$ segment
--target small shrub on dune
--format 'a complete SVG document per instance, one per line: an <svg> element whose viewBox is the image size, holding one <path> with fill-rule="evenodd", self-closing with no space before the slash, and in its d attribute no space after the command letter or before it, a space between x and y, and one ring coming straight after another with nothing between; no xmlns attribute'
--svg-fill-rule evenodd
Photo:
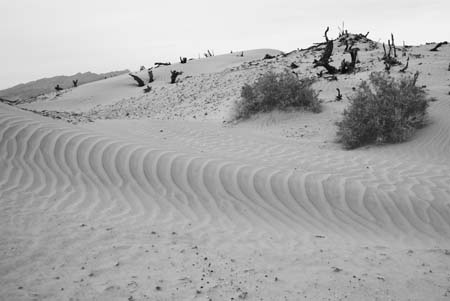
<svg viewBox="0 0 450 301"><path fill-rule="evenodd" d="M313 79L307 78L299 79L293 74L287 71L283 73L268 72L257 79L255 83L251 84L245 84L242 89L241 94L241 100L236 104L235 115L235 119L247 118L256 113L261 112L269 112L276 109L283 110L287 110L291 108L304 108L316 112L320 112L320 105L317 93L312 89Z"/></svg>
<svg viewBox="0 0 450 301"><path fill-rule="evenodd" d="M395 143L407 140L414 132L418 128L424 125L428 103L431 99L428 98L423 88L416 86L418 72L413 76L404 77L399 79L395 79L382 72L373 72L369 78L369 82L363 81L360 85L355 95L350 98L350 106L343 112L343 120L337 123L339 140L346 148L350 149L372 143Z"/></svg>

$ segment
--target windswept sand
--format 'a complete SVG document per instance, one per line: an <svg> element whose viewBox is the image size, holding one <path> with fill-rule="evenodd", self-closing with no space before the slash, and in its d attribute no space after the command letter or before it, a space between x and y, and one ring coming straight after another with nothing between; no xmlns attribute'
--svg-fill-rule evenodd
<svg viewBox="0 0 450 301"><path fill-rule="evenodd" d="M124 76L82 86L59 97L24 105L26 109L51 111L54 118L69 119L57 112L76 112L93 121L74 125L0 104L0 272L0 296L5 300L408 300L448 300L450 296L450 117L450 74L445 63L450 59L449 46L436 53L427 52L428 45L409 50L424 55L421 61L410 60L410 69L422 71L420 82L439 100L430 104L428 126L420 130L407 142L395 145L370 147L345 152L335 141L335 124L348 101L332 102L336 87L340 87L344 95L373 69L382 69L376 59L380 49L360 53L364 71L335 82L319 81L316 85L324 102L324 111L319 114L300 112L264 114L238 124L227 124L241 85L269 68L280 70L293 61L303 61L299 73L312 75L319 71L310 68L313 57L309 52L298 52L271 60L259 60L270 50L258 50L242 58L228 54L161 69L152 92L145 94ZM168 70L186 68L180 84L168 85ZM373 63L363 64L373 56Z"/></svg>

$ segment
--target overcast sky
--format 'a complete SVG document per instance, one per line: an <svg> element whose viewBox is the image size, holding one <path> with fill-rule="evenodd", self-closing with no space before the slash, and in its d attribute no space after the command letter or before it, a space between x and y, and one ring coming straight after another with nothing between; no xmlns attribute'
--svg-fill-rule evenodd
<svg viewBox="0 0 450 301"><path fill-rule="evenodd" d="M330 25L329 37L335 37L343 21L350 32L363 33L370 31L369 39L386 41L392 31L397 43L418 44L433 41L450 40L450 0L444 0L338 0L216 0L127 0L0 0L0 89L41 78L90 71L98 73L122 69L136 70L141 65L150 66L156 61L177 61L179 56L196 57L211 48L217 54L240 50L260 48L273 48L286 51L310 46L314 42L322 41L324 29Z"/></svg>

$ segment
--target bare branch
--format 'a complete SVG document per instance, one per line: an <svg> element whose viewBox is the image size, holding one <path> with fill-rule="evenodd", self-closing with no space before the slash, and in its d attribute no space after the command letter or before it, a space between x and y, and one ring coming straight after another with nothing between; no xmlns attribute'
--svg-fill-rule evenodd
<svg viewBox="0 0 450 301"><path fill-rule="evenodd" d="M405 73L406 69L407 70L409 63L409 57L407 58L407 62L405 66L406 67L404 67L400 70L399 71L399 72L404 73Z"/></svg>
<svg viewBox="0 0 450 301"><path fill-rule="evenodd" d="M445 45L449 43L446 41L442 42L441 42L437 44L434 48L430 49L430 51L438 51L438 48L442 46L443 45Z"/></svg>
<svg viewBox="0 0 450 301"><path fill-rule="evenodd" d="M130 73L129 75L136 81L139 87L141 87L145 85L142 79L135 75Z"/></svg>
<svg viewBox="0 0 450 301"><path fill-rule="evenodd" d="M171 71L171 84L174 84L176 82L176 78L183 73L183 72L172 70Z"/></svg>
<svg viewBox="0 0 450 301"><path fill-rule="evenodd" d="M327 29L325 31L324 36L326 40L327 43L329 40L327 36L327 32L329 31L329 27L327 25Z"/></svg>
<svg viewBox="0 0 450 301"><path fill-rule="evenodd" d="M162 62L155 62L154 64L156 67L157 68L161 66L167 66L172 64L169 62L164 62L166 63Z"/></svg>
<svg viewBox="0 0 450 301"><path fill-rule="evenodd" d="M338 93L338 95L336 97L336 101L341 101L342 99L342 95L339 88L336 88L336 89Z"/></svg>
<svg viewBox="0 0 450 301"><path fill-rule="evenodd" d="M397 57L395 45L394 40L394 36L391 32L392 47L394 52L394 57Z"/></svg>

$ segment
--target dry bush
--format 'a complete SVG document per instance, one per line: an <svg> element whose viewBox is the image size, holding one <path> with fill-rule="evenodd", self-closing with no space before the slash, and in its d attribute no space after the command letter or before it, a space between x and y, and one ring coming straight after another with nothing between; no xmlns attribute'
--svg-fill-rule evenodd
<svg viewBox="0 0 450 301"><path fill-rule="evenodd" d="M320 112L320 103L318 99L318 94L312 89L313 79L309 78L298 79L293 73L287 71L282 73L269 72L260 76L252 85L246 84L244 85L241 92L241 100L236 104L235 111L235 119L247 118L256 113L261 112L268 112L276 109L283 110L287 110L291 108L304 108L314 112Z"/></svg>
<svg viewBox="0 0 450 301"><path fill-rule="evenodd" d="M413 76L409 76L396 79L383 72L373 72L369 78L369 82L364 81L360 84L356 93L350 100L350 106L343 112L343 120L337 123L339 140L346 148L350 149L372 143L395 143L407 140L414 132L418 128L424 125L425 121L427 107L430 100L423 88L416 86L418 72Z"/></svg>

